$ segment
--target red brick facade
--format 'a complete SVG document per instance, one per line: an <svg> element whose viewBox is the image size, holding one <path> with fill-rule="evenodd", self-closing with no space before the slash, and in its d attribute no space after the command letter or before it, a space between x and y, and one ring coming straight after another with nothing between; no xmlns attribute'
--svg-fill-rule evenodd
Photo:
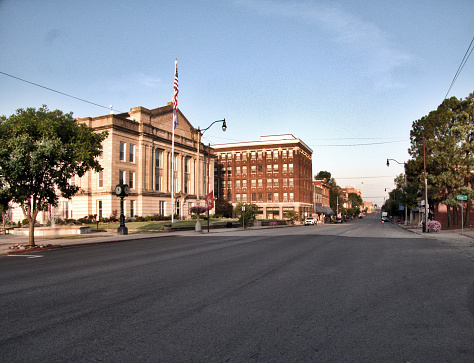
<svg viewBox="0 0 474 363"><path fill-rule="evenodd" d="M215 191L218 197L224 197L235 206L238 203L252 203L258 205L260 213L257 218L283 218L285 212L292 210L297 211L302 219L312 213L312 150L303 142L292 135L262 136L260 141L217 145L212 146L218 158L217 165Z"/></svg>

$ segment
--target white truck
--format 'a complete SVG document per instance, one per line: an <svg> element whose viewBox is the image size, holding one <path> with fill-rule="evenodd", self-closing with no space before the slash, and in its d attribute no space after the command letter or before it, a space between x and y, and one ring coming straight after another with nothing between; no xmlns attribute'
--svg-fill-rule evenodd
<svg viewBox="0 0 474 363"><path fill-rule="evenodd" d="M384 221L389 221L388 214L388 212L382 212L381 220Z"/></svg>

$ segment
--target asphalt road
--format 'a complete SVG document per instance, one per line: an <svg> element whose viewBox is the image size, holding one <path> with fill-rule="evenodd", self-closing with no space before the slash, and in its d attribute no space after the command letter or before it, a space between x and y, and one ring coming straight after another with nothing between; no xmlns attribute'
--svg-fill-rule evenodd
<svg viewBox="0 0 474 363"><path fill-rule="evenodd" d="M0 362L91 362L95 361L116 362L325 362L474 362L474 262L435 240L430 240L388 224L382 225L376 216L343 224L225 232L183 237L170 237L82 247L45 252L39 257L21 255L0 258L0 322Z"/></svg>

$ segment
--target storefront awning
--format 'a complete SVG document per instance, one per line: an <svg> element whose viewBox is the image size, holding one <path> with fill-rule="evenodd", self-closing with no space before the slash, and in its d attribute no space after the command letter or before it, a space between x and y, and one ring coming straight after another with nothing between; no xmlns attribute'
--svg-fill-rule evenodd
<svg viewBox="0 0 474 363"><path fill-rule="evenodd" d="M335 215L335 214L330 207L326 206L315 206L315 209L316 213L320 214L331 215Z"/></svg>

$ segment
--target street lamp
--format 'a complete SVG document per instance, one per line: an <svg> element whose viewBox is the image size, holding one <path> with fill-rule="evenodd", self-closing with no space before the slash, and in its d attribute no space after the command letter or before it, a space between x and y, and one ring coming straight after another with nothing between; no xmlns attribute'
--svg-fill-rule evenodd
<svg viewBox="0 0 474 363"><path fill-rule="evenodd" d="M405 188L407 188L407 179L406 164L405 162L401 163L394 159L387 159L387 160L386 164L388 168L390 165L389 160L395 161L397 163L401 165L404 165L404 176ZM406 202L404 206L405 212L405 225L407 225L407 207Z"/></svg>
<svg viewBox="0 0 474 363"><path fill-rule="evenodd" d="M197 198L198 202L200 199L201 178L200 163L200 147L202 134L206 131L213 125L216 123L222 122L222 131L225 132L227 128L226 122L224 117L224 119L215 121L210 124L207 128L201 130L199 126L198 127L197 132L198 130L198 134L197 157L197 186L196 190ZM208 233L209 231L209 210L207 211L208 221ZM207 174L206 172L206 176L207 178Z"/></svg>

